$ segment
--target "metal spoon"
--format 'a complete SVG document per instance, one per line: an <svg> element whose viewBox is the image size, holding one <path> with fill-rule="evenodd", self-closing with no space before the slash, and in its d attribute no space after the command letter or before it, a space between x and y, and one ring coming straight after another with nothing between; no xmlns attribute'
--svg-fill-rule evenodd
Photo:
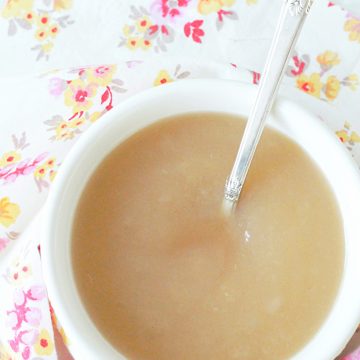
<svg viewBox="0 0 360 360"><path fill-rule="evenodd" d="M260 83L259 89L255 103L250 113L244 133L234 165L225 185L223 206L226 213L230 212L235 208L249 168L262 132L264 128L266 119L272 107L274 99L277 94L279 86L289 60L292 54L293 49L306 17L310 10L313 0L284 0L275 32L265 65Z"/></svg>

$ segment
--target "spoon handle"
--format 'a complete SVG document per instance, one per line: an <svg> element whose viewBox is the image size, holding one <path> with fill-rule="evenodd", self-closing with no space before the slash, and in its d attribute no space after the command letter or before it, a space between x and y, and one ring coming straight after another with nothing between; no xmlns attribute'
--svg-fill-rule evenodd
<svg viewBox="0 0 360 360"><path fill-rule="evenodd" d="M248 119L244 134L239 149L233 168L229 177L226 182L224 196L226 206L233 208L236 204L242 188L251 162L264 127L266 119L271 109L275 97L278 91L279 85L299 34L312 4L314 0L284 0L276 29L266 61L261 80L256 100Z"/></svg>

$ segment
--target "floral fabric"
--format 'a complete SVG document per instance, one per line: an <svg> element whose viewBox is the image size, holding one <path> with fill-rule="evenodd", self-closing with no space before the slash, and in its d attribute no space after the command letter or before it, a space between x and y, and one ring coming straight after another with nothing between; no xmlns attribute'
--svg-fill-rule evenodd
<svg viewBox="0 0 360 360"><path fill-rule="evenodd" d="M115 106L143 89L189 78L215 78L230 79L257 85L260 79L262 67L282 0L136 0L132 1L30 0L5 0L0 8L0 77L0 248L0 359L57 359L53 327L57 328L71 351L71 344L47 299L46 286L42 277L40 240L41 215L37 215L45 202L49 189L70 149L87 129ZM360 83L360 18L326 0L316 0L286 73L280 93L310 110L329 126L356 161L360 165ZM344 359L349 360L360 359L358 350L353 351L360 342L355 336Z"/></svg>

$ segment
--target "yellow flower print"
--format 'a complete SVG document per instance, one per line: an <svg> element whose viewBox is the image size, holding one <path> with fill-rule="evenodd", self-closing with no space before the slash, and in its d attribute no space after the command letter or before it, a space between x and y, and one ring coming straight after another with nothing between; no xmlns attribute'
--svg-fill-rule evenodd
<svg viewBox="0 0 360 360"><path fill-rule="evenodd" d="M359 143L360 141L360 135L354 131L353 131L350 136L350 141L354 143Z"/></svg>
<svg viewBox="0 0 360 360"><path fill-rule="evenodd" d="M139 19L138 19L136 23L136 27L138 32L146 32L146 31L152 24L148 16L144 16Z"/></svg>
<svg viewBox="0 0 360 360"><path fill-rule="evenodd" d="M327 68L327 69L340 63L340 59L337 53L332 51L325 51L325 52L317 56L317 62L323 67Z"/></svg>
<svg viewBox="0 0 360 360"><path fill-rule="evenodd" d="M346 130L338 130L340 131L336 131L336 134L340 140L344 143L348 142L350 138Z"/></svg>
<svg viewBox="0 0 360 360"><path fill-rule="evenodd" d="M350 74L349 76L345 77L343 81L344 85L348 86L352 91L356 91L358 86L359 86L359 79L357 74Z"/></svg>
<svg viewBox="0 0 360 360"><path fill-rule="evenodd" d="M355 131L351 131L351 125L347 122L345 122L344 127L344 128L338 131L336 131L336 134L341 141L342 142L344 143L351 147L355 145L355 143L360 143L360 135Z"/></svg>
<svg viewBox="0 0 360 360"><path fill-rule="evenodd" d="M319 98L320 94L323 84L321 83L320 74L316 73L314 73L310 75L312 76L308 76L304 74L300 75L297 79L297 87L301 90L311 95Z"/></svg>
<svg viewBox="0 0 360 360"><path fill-rule="evenodd" d="M26 13L25 13L23 18L30 23L33 23L35 21L36 17L35 13L31 11L30 11Z"/></svg>
<svg viewBox="0 0 360 360"><path fill-rule="evenodd" d="M45 166L48 168L53 168L55 164L56 159L53 157L51 158L50 158L45 162Z"/></svg>
<svg viewBox="0 0 360 360"><path fill-rule="evenodd" d="M54 350L54 344L49 333L46 329L42 329L40 333L34 346L35 353L40 356L47 356L52 354Z"/></svg>
<svg viewBox="0 0 360 360"><path fill-rule="evenodd" d="M53 182L56 176L57 172L53 170L50 170L49 174L49 178L51 182Z"/></svg>
<svg viewBox="0 0 360 360"><path fill-rule="evenodd" d="M20 18L24 16L24 14L30 12L33 6L33 0L7 0L6 4L3 9L1 15L5 18Z"/></svg>
<svg viewBox="0 0 360 360"><path fill-rule="evenodd" d="M198 7L198 12L203 15L207 15L214 12L218 12L221 8L222 6L220 1L218 0L199 0Z"/></svg>
<svg viewBox="0 0 360 360"><path fill-rule="evenodd" d="M52 42L48 42L44 44L42 44L41 48L45 54L50 53L54 45Z"/></svg>
<svg viewBox="0 0 360 360"><path fill-rule="evenodd" d="M41 179L45 177L47 171L47 167L44 165L41 165L37 166L34 172L34 175L35 179Z"/></svg>
<svg viewBox="0 0 360 360"><path fill-rule="evenodd" d="M346 21L344 26L344 30L349 33L349 40L352 41L356 41L360 43L360 19L351 17Z"/></svg>
<svg viewBox="0 0 360 360"><path fill-rule="evenodd" d="M108 85L111 81L113 77L116 70L116 66L111 65L113 66L101 66L93 68L90 68L86 70L86 74L88 82L91 83L102 86L104 86Z"/></svg>
<svg viewBox="0 0 360 360"><path fill-rule="evenodd" d="M89 117L90 122L94 122L98 120L100 117L102 113L98 111L90 115L90 119Z"/></svg>
<svg viewBox="0 0 360 360"><path fill-rule="evenodd" d="M36 20L37 25L37 29L35 33L35 37L40 41L42 41L49 37L55 38L57 35L59 31L59 26L55 23L51 23L51 20L48 14L41 14L43 15L37 17ZM48 52L52 49L52 44L50 42L51 46L51 47L49 46L48 45L49 49L42 49L46 52Z"/></svg>
<svg viewBox="0 0 360 360"><path fill-rule="evenodd" d="M68 338L65 332L63 327L60 327L59 332L65 345L69 345L69 343L70 343Z"/></svg>
<svg viewBox="0 0 360 360"><path fill-rule="evenodd" d="M220 0L220 2L222 5L223 6L229 7L233 5L234 5L234 4L236 0Z"/></svg>
<svg viewBox="0 0 360 360"><path fill-rule="evenodd" d="M340 90L340 81L334 76L330 76L327 80L325 87L325 94L328 99L332 101L333 100L337 97Z"/></svg>
<svg viewBox="0 0 360 360"><path fill-rule="evenodd" d="M49 35L53 38L54 38L58 35L59 31L59 26L56 24L51 24L49 27Z"/></svg>
<svg viewBox="0 0 360 360"><path fill-rule="evenodd" d="M145 50L149 49L150 47L151 49L152 44L150 40L146 39L141 39L140 42L140 47Z"/></svg>
<svg viewBox="0 0 360 360"><path fill-rule="evenodd" d="M0 167L3 167L16 163L21 160L21 155L19 152L15 151L11 151L4 154L3 155L0 159Z"/></svg>
<svg viewBox="0 0 360 360"><path fill-rule="evenodd" d="M38 29L35 33L35 38L40 41L41 41L45 40L48 36L49 34L46 28L44 27L42 27Z"/></svg>
<svg viewBox="0 0 360 360"><path fill-rule="evenodd" d="M61 139L65 137L68 131L68 129L69 127L67 122L63 121L57 125L57 126L55 130L56 136L57 139Z"/></svg>
<svg viewBox="0 0 360 360"><path fill-rule="evenodd" d="M78 119L80 118L75 118L70 121L68 121L68 127L74 129L75 129L79 127L85 123L85 119L84 118Z"/></svg>
<svg viewBox="0 0 360 360"><path fill-rule="evenodd" d="M8 197L4 197L0 199L0 224L4 226L4 227L8 227L13 224L16 220L20 213L20 208L17 204L13 203L11 203L9 198Z"/></svg>
<svg viewBox="0 0 360 360"><path fill-rule="evenodd" d="M247 5L255 5L257 2L257 0L246 0Z"/></svg>
<svg viewBox="0 0 360 360"><path fill-rule="evenodd" d="M3 360L20 360L21 358L22 357L18 354L14 353L12 349L9 347L5 347L4 345L0 345L0 359Z"/></svg>
<svg viewBox="0 0 360 360"><path fill-rule="evenodd" d="M127 25L124 25L123 30L123 34L127 37L132 33L133 27L132 29L129 25L125 24Z"/></svg>
<svg viewBox="0 0 360 360"><path fill-rule="evenodd" d="M203 15L208 15L208 14L220 11L223 6L228 7L232 6L235 2L235 0L199 0L198 7L198 12Z"/></svg>
<svg viewBox="0 0 360 360"><path fill-rule="evenodd" d="M129 49L134 50L138 48L139 48L140 44L140 39L135 37L131 37L127 39L126 44L126 45Z"/></svg>
<svg viewBox="0 0 360 360"><path fill-rule="evenodd" d="M45 13L42 14L36 17L36 23L38 27L48 27L49 25L50 19L49 14Z"/></svg>
<svg viewBox="0 0 360 360"><path fill-rule="evenodd" d="M168 83L173 81L169 74L166 70L161 70L158 74L154 82L154 86L156 86Z"/></svg>
<svg viewBox="0 0 360 360"><path fill-rule="evenodd" d="M55 11L60 11L65 10L71 8L72 4L72 0L54 0L53 6Z"/></svg>
<svg viewBox="0 0 360 360"><path fill-rule="evenodd" d="M96 95L97 88L95 84L85 84L85 82L80 79L75 80L71 81L64 93L65 105L73 108L73 112L75 113L88 110L93 104L90 99Z"/></svg>

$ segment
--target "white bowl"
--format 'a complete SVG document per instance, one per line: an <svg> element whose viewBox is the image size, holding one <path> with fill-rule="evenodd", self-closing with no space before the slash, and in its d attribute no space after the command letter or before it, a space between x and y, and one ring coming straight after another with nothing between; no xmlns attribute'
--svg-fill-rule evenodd
<svg viewBox="0 0 360 360"><path fill-rule="evenodd" d="M138 130L162 118L180 113L204 111L223 112L247 116L256 96L256 89L235 82L214 80L186 80L145 91L121 104L108 113L85 134L72 150L63 164L49 195L46 211L45 232L42 244L42 254L44 273L50 299L58 318L70 340L70 350L76 359L125 359L104 338L93 324L83 306L75 285L71 262L70 250L72 222L77 203L87 181L101 160L116 146ZM356 329L360 319L360 229L359 225L360 203L360 179L357 167L347 152L333 134L316 118L291 102L280 100L276 103L268 124L286 134L296 142L312 157L328 180L335 194L343 218L345 237L345 257L343 277L334 305L320 329L306 346L292 357L297 360L329 360L339 354Z"/></svg>

